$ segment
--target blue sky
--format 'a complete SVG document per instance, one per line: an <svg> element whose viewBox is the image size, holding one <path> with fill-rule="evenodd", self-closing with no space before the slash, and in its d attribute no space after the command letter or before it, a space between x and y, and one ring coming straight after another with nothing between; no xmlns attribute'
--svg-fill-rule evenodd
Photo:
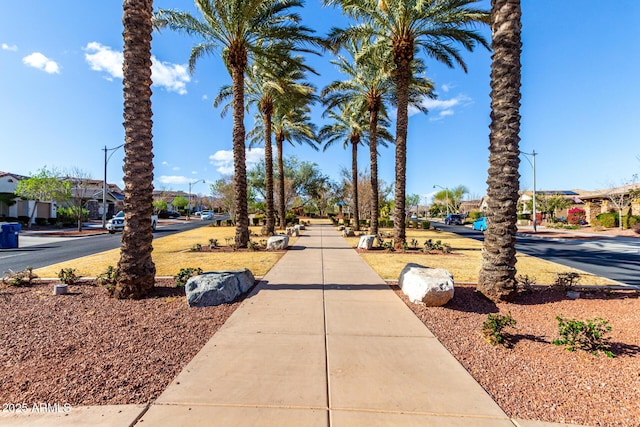
<svg viewBox="0 0 640 427"><path fill-rule="evenodd" d="M585 189L592 190L629 183L640 170L640 128L638 71L640 67L640 2L636 0L523 0L522 106L521 151L540 153L536 158L537 188L543 190ZM0 170L27 175L45 166L61 169L79 167L96 179L103 178L103 150L123 144L121 59L122 45L122 0L110 0L86 3L73 0L39 1L3 2L0 24ZM153 91L155 188L188 191L188 183L200 180L212 182L231 171L231 115L222 118L211 102L221 86L231 83L219 57L202 58L191 76L186 65L194 39L167 31L153 34L152 51L154 58ZM444 187L467 186L474 197L486 193L490 99L490 53L482 48L464 55L469 71L450 69L427 58L427 74L437 86L438 99L426 101L431 113L410 116L408 141L407 192L428 197L435 185ZM350 168L350 151L336 145L319 154L304 146L285 146L285 154L317 163L326 174L337 180L342 167ZM320 0L308 0L301 13L304 23L323 36L331 26L347 23L337 10L322 8ZM319 89L339 77L327 54L310 62L321 74L310 79ZM394 179L394 147L380 150L380 178L390 184ZM122 185L122 148L114 152L108 164L108 181ZM193 10L192 1L156 0L153 7ZM523 157L521 165L521 189L532 188L531 165ZM358 162L363 169L368 165L368 149L362 146ZM249 166L262 158L262 150L248 154ZM208 187L201 182L193 185L193 192L208 193ZM318 106L313 118L322 126L321 110ZM252 114L246 117L247 130L252 127Z"/></svg>

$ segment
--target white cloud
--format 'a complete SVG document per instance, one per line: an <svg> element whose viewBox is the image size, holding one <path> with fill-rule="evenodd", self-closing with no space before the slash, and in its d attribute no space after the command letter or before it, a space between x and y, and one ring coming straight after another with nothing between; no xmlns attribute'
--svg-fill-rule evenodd
<svg viewBox="0 0 640 427"><path fill-rule="evenodd" d="M18 49L19 48L15 45L9 45L3 42L1 46L2 50L13 51L17 51Z"/></svg>
<svg viewBox="0 0 640 427"><path fill-rule="evenodd" d="M27 65L44 71L50 74L59 74L60 70L58 64L54 61L48 58L40 52L35 52L23 58L23 63Z"/></svg>
<svg viewBox="0 0 640 427"><path fill-rule="evenodd" d="M112 49L97 42L91 42L83 49L88 53L85 53L85 59L94 71L101 71L106 72L109 76L105 78L111 81L114 77L122 79L123 75L122 67L123 63L123 53Z"/></svg>
<svg viewBox="0 0 640 427"><path fill-rule="evenodd" d="M166 166L170 165L169 164L167 161L163 161L162 160L161 165Z"/></svg>
<svg viewBox="0 0 640 427"><path fill-rule="evenodd" d="M191 172L193 175L197 175L198 173L198 172L194 170L195 171L191 171Z"/></svg>
<svg viewBox="0 0 640 427"><path fill-rule="evenodd" d="M436 99L424 98L421 104L430 112L430 120L433 121L440 120L448 116L454 115L457 108L465 107L473 102L471 98L463 94L461 94L453 98L447 99ZM420 112L420 111L414 108L409 108L409 116L414 115Z"/></svg>
<svg viewBox="0 0 640 427"><path fill-rule="evenodd" d="M176 184L174 185L181 184L187 184L191 181L188 177L180 176L168 176L164 175L159 177L159 182L163 184L169 184L167 185Z"/></svg>
<svg viewBox="0 0 640 427"><path fill-rule="evenodd" d="M124 57L122 52L114 50L110 46L105 46L97 42L89 42L85 48L85 59L94 71L101 71L107 73L107 80L113 80L113 78L123 79L123 73L122 69ZM188 73L185 65L175 64L158 60L155 56L152 56L152 80L154 84L164 88L168 91L176 92L182 95L187 93L186 84L190 81L190 77Z"/></svg>
<svg viewBox="0 0 640 427"><path fill-rule="evenodd" d="M223 175L234 175L233 156L233 152L230 150L219 150L209 157L211 164L213 164L218 172ZM246 161L247 169L251 168L256 164L264 160L264 149L260 148L246 149Z"/></svg>
<svg viewBox="0 0 640 427"><path fill-rule="evenodd" d="M174 171L179 171L180 169L180 167L176 166L175 166L171 169Z"/></svg>
<svg viewBox="0 0 640 427"><path fill-rule="evenodd" d="M208 100L208 95L204 94L202 97L202 99L203 101Z"/></svg>

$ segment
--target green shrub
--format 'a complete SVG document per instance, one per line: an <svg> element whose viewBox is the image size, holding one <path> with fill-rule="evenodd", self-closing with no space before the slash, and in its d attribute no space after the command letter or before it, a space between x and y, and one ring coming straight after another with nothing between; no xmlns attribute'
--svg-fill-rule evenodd
<svg viewBox="0 0 640 427"><path fill-rule="evenodd" d="M412 228L414 229L418 229L418 222L417 220L413 220L412 223Z"/></svg>
<svg viewBox="0 0 640 427"><path fill-rule="evenodd" d="M425 220L421 222L422 229L426 230L430 228L430 221Z"/></svg>
<svg viewBox="0 0 640 427"><path fill-rule="evenodd" d="M557 316L560 339L552 341L554 345L565 345L567 350L571 351L580 350L584 350L596 355L601 351L609 357L614 357L614 354L610 351L609 338L605 336L611 331L611 327L606 320L601 318L589 319L585 321L581 321L576 319L564 319L559 316Z"/></svg>
<svg viewBox="0 0 640 427"><path fill-rule="evenodd" d="M489 314L486 321L483 324L482 329L482 333L486 341L490 344L495 346L499 344L507 346L511 345L504 331L505 328L515 326L517 322L512 317L509 311L507 315L495 314Z"/></svg>
<svg viewBox="0 0 640 427"><path fill-rule="evenodd" d="M30 286L32 283L33 279L39 277L33 273L32 267L28 266L24 270L17 272L9 271L4 273L4 275L2 279L2 283L9 286L21 287Z"/></svg>
<svg viewBox="0 0 640 427"><path fill-rule="evenodd" d="M176 281L176 287L181 287L185 286L189 278L194 276L199 275L203 272L201 268L194 268L188 267L190 268L182 268L179 272L174 278Z"/></svg>
<svg viewBox="0 0 640 427"><path fill-rule="evenodd" d="M523 213L521 214L517 214L517 219L520 220L531 220L531 214L529 213Z"/></svg>
<svg viewBox="0 0 640 427"><path fill-rule="evenodd" d="M483 216L483 213L480 211L470 211L468 215L468 219L469 218L473 221L474 221ZM521 215L518 215L518 219L521 219L520 216ZM529 214L524 214L527 215Z"/></svg>
<svg viewBox="0 0 640 427"><path fill-rule="evenodd" d="M580 278L580 274L575 272L568 272L564 273L557 273L555 281L553 286L562 290L569 290L579 282Z"/></svg>
<svg viewBox="0 0 640 427"><path fill-rule="evenodd" d="M61 283L73 286L76 285L80 278L81 277L76 274L77 270L73 268L63 268L58 272L58 277Z"/></svg>
<svg viewBox="0 0 640 427"><path fill-rule="evenodd" d="M610 213L603 213L599 214L596 218L604 228L614 228L618 226L619 225L618 218L618 214L609 212Z"/></svg>
<svg viewBox="0 0 640 427"><path fill-rule="evenodd" d="M103 286L109 291L115 288L116 282L116 269L110 264L105 271L96 276L96 280L99 286Z"/></svg>

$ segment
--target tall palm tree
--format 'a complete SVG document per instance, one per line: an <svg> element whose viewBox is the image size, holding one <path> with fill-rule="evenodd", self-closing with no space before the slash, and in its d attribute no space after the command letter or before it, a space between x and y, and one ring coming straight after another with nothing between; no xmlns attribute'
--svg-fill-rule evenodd
<svg viewBox="0 0 640 427"><path fill-rule="evenodd" d="M519 151L521 64L521 9L519 0L492 0L491 27L492 31L491 110L489 166L487 184L488 205L487 224L482 252L483 258L478 287L483 294L495 301L509 298L514 295L516 288L516 220L519 183Z"/></svg>
<svg viewBox="0 0 640 427"><path fill-rule="evenodd" d="M283 149L284 142L287 141L291 144L298 143L305 143L318 151L316 131L316 125L311 122L309 114L310 110L309 104L316 99L311 91L307 96L290 98L287 102L281 103L276 106L274 112L272 125L276 143L277 151L278 185L278 213L280 220L280 228L284 229L286 225L285 182ZM311 86L309 86L310 91L315 89Z"/></svg>
<svg viewBox="0 0 640 427"><path fill-rule="evenodd" d="M124 61L123 66L125 149L124 171L125 193L124 203L125 227L123 232L120 256L116 272L117 282L112 294L117 298L141 298L154 286L156 269L151 256L152 250L152 231L151 216L153 212L153 163L152 144L151 75L152 0L125 0L123 4L124 44Z"/></svg>
<svg viewBox="0 0 640 427"><path fill-rule="evenodd" d="M345 14L357 20L356 24L346 29L332 29L328 39L335 45L342 45L347 40L375 40L376 45L381 46L393 56L397 103L395 169L394 241L397 246L401 246L406 240L405 220L406 166L408 119L408 108L410 97L411 65L419 51L451 67L457 63L466 73L467 69L455 42L471 52L478 43L488 48L486 40L474 28L477 24L489 22L489 14L485 11L468 6L479 0L445 0L435 1L413 0L325 0L325 5L341 5Z"/></svg>
<svg viewBox="0 0 640 427"><path fill-rule="evenodd" d="M366 118L359 109L353 110L349 109L349 106L343 104L338 107L338 111L332 110L325 111L325 116L331 119L331 123L324 126L320 129L319 135L319 139L326 142L323 149L325 150L336 142L342 140L344 148L351 147L352 163L351 173L352 187L353 214L354 222L353 228L356 232L360 230L359 223L360 215L359 211L358 188L358 166L357 155L358 151L357 147L363 141L368 125Z"/></svg>
<svg viewBox="0 0 640 427"><path fill-rule="evenodd" d="M317 43L316 39L310 35L313 31L299 24L300 16L291 12L291 8L300 7L304 4L299 0L194 0L202 18L198 19L186 12L171 10L159 10L154 17L154 25L158 28L168 27L173 30L199 37L202 41L193 47L189 60L190 73L194 71L196 63L202 56L220 51L232 78L233 98L233 140L235 195L237 207L236 231L235 240L237 247L246 247L249 240L247 193L244 112L244 80L246 68L253 63L276 64L282 59L278 54L283 49L273 49L273 44L284 44L288 50L305 52L310 51L303 45Z"/></svg>
<svg viewBox="0 0 640 427"><path fill-rule="evenodd" d="M280 103L286 103L291 96L303 96L313 91L304 80L304 71L316 71L305 65L302 57L296 57L288 58L275 67L266 68L257 63L247 69L246 90L247 109L256 106L259 114L256 127L249 132L250 147L263 143L265 154L266 218L266 235L275 235L274 175L273 170L272 137L272 118L275 106ZM224 99L228 98L231 91L224 86L214 103L215 107ZM283 58L287 55L282 52Z"/></svg>

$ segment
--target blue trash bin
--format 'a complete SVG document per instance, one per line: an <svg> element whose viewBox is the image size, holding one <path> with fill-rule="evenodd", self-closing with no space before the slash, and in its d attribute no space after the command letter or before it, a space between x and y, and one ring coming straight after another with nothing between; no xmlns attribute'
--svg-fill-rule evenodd
<svg viewBox="0 0 640 427"><path fill-rule="evenodd" d="M0 240L0 248L7 249L18 248L19 240L18 238L21 227L20 223L4 223L1 225Z"/></svg>

